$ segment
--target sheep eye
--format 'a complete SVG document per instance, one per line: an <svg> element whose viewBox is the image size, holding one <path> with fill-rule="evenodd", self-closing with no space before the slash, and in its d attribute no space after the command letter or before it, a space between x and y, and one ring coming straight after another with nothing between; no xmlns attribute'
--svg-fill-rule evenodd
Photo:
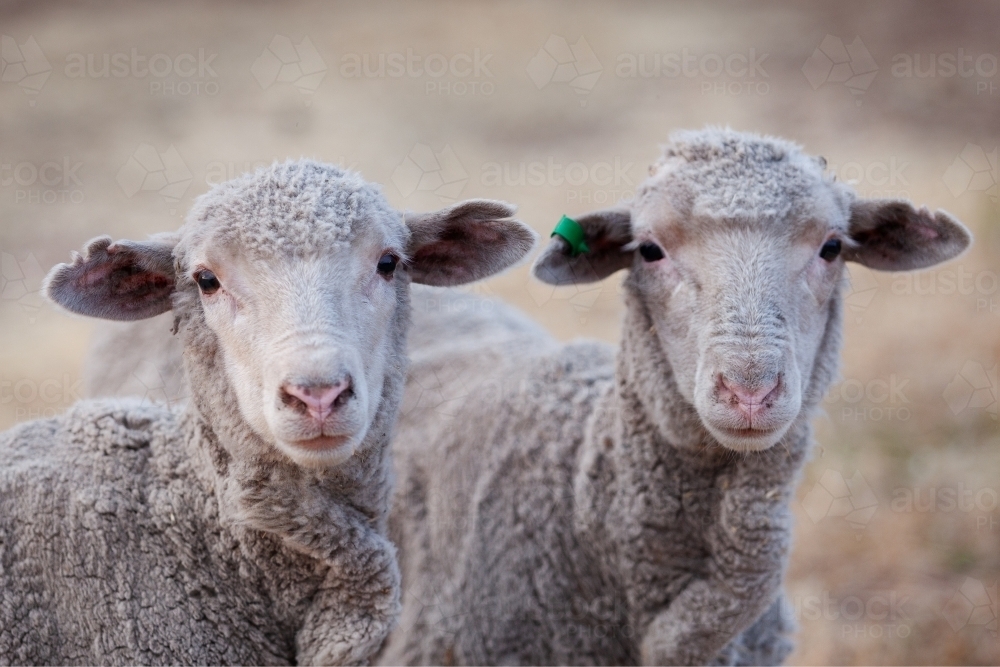
<svg viewBox="0 0 1000 667"><path fill-rule="evenodd" d="M835 259L840 253L843 245L839 239L830 239L824 243L820 251L819 256L825 261L829 262Z"/></svg>
<svg viewBox="0 0 1000 667"><path fill-rule="evenodd" d="M646 262L657 262L665 257L663 250L656 244L651 242L644 242L639 247L639 253Z"/></svg>
<svg viewBox="0 0 1000 667"><path fill-rule="evenodd" d="M195 275L195 279L202 293L208 295L214 293L220 288L220 284L217 278L213 272L209 270L202 270Z"/></svg>
<svg viewBox="0 0 1000 667"><path fill-rule="evenodd" d="M385 277L389 277L393 275L398 263L398 257L390 253L385 253L378 261L376 269L379 273Z"/></svg>

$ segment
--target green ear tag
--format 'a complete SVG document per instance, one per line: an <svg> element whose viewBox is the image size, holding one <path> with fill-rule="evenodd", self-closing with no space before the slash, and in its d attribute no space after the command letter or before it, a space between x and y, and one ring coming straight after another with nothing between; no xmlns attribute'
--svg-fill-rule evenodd
<svg viewBox="0 0 1000 667"><path fill-rule="evenodd" d="M563 215L550 236L560 236L569 244L572 256L590 252L585 242L585 233L582 227L574 220L565 215Z"/></svg>

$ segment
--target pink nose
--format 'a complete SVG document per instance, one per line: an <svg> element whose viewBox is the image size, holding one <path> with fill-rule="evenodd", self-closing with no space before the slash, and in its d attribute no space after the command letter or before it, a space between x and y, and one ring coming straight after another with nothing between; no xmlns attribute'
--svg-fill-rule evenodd
<svg viewBox="0 0 1000 667"><path fill-rule="evenodd" d="M751 424L755 416L759 417L771 404L776 397L780 390L780 380L776 379L757 386L751 389L736 382L728 380L724 377L720 377L718 389L718 400L736 408Z"/></svg>
<svg viewBox="0 0 1000 667"><path fill-rule="evenodd" d="M340 382L332 385L299 385L287 384L282 387L283 392L288 396L298 400L308 411L313 418L320 422L324 421L336 408L344 404L351 397L351 379L348 377Z"/></svg>

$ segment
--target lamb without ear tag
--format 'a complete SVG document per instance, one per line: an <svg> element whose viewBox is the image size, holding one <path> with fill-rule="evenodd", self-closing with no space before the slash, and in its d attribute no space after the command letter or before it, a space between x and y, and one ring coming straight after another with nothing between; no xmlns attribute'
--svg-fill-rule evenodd
<svg viewBox="0 0 1000 667"><path fill-rule="evenodd" d="M0 435L0 661L21 664L367 664L395 623L401 603L396 550L385 535L391 488L389 444L403 390L411 278L434 284L458 284L499 272L528 253L535 237L502 201L467 201L437 212L404 216L391 208L377 187L338 167L307 161L280 163L218 186L199 199L181 230L143 242L94 239L70 263L57 266L47 278L46 292L56 303L75 313L116 320L158 322L160 339L179 344L145 347L156 336L130 337L115 352L139 362L146 356L182 352L189 396L183 410L133 398L82 401L60 417L22 424Z"/></svg>

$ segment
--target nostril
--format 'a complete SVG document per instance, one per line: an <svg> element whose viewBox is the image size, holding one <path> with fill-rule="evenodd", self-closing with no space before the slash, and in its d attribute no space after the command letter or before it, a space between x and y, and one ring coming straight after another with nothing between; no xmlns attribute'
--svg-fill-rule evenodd
<svg viewBox="0 0 1000 667"><path fill-rule="evenodd" d="M345 388L337 395L332 404L334 408L340 407L354 396L353 386L349 385Z"/></svg>
<svg viewBox="0 0 1000 667"><path fill-rule="evenodd" d="M327 417L335 409L343 406L354 394L350 376L334 384L297 384L289 383L281 386L281 399L283 404L294 408L304 413L308 412L312 416L321 421Z"/></svg>

